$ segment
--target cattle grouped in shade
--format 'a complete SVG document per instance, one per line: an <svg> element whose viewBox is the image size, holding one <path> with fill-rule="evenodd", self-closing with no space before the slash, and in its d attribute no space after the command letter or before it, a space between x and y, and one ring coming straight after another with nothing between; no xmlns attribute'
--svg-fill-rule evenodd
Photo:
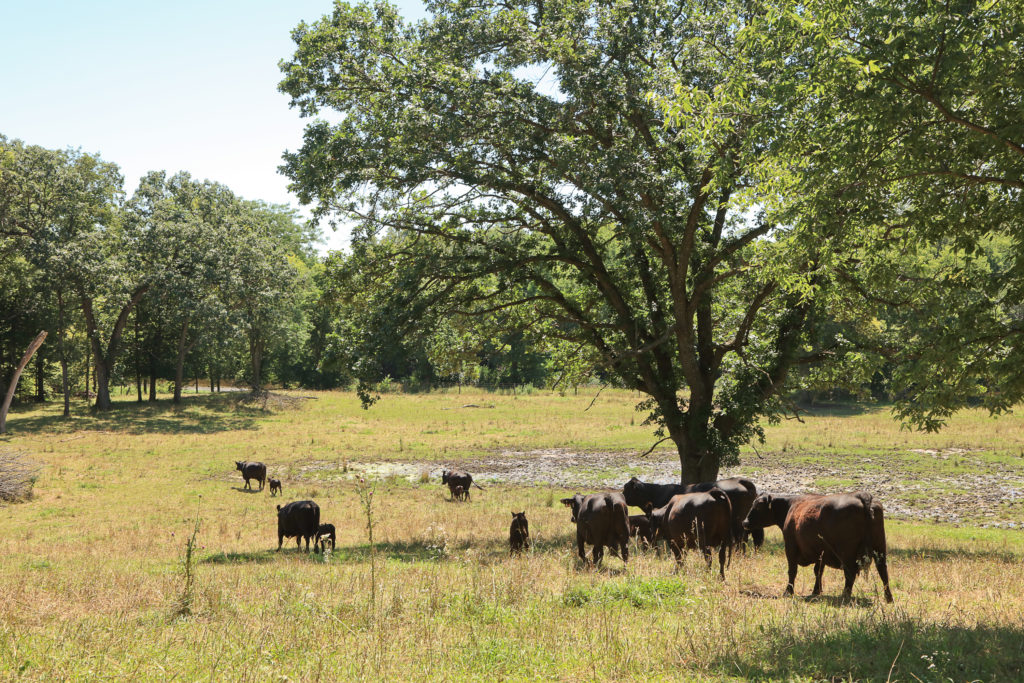
<svg viewBox="0 0 1024 683"><path fill-rule="evenodd" d="M470 498L469 494L471 485L481 490L486 489L473 481L472 475L463 471L444 469L442 472L442 483L449 487L452 500L463 500L468 501ZM457 497L456 490L461 486L461 491Z"/></svg>
<svg viewBox="0 0 1024 683"><path fill-rule="evenodd" d="M525 514L525 511L517 513L512 511L512 521L510 527L509 535L510 555L520 553L529 548L530 544L528 521Z"/></svg>
<svg viewBox="0 0 1024 683"><path fill-rule="evenodd" d="M281 482L279 479L270 478L268 479L270 495L275 496L278 494L283 494L283 490Z"/></svg>
<svg viewBox="0 0 1024 683"><path fill-rule="evenodd" d="M643 509L648 502L656 508L664 507L672 497L676 495L710 491L713 487L722 490L729 498L732 509L733 539L738 543L745 543L748 532L741 525L757 495L756 485L748 479L740 477L732 477L715 481L686 485L646 483L633 476L623 487L623 494L628 504ZM764 532L760 529L748 530L755 547L760 547L764 540Z"/></svg>
<svg viewBox="0 0 1024 683"><path fill-rule="evenodd" d="M666 505L650 512L650 521L656 540L664 538L675 555L677 562L682 562L683 550L698 549L702 553L710 569L712 561L711 550L717 547L721 578L725 578L724 569L734 541L731 503L727 494L719 488L712 488L708 491L674 495Z"/></svg>
<svg viewBox="0 0 1024 683"><path fill-rule="evenodd" d="M869 493L857 492L852 494L783 496L763 495L757 498L744 521L744 527L750 529L778 525L782 530L788 566L787 594L793 594L798 566L814 565L815 581L812 595L820 595L822 588L822 574L825 566L842 569L845 575L844 600L851 597L853 584L860 569L869 565L872 558L883 584L886 602L892 602L886 560L887 551L882 507Z"/></svg>
<svg viewBox="0 0 1024 683"><path fill-rule="evenodd" d="M578 553L581 560L586 561L586 543L594 546L592 556L594 566L599 565L603 557L603 550L606 545L625 562L628 562L629 523L626 503L622 493L610 492L586 495L577 494L571 498L561 499L562 503L572 510L571 520L577 524L577 543Z"/></svg>
<svg viewBox="0 0 1024 683"><path fill-rule="evenodd" d="M325 552L328 540L329 541L331 550L335 550L336 536L336 530L333 524L325 523L319 525L316 532L314 542L314 552Z"/></svg>
<svg viewBox="0 0 1024 683"><path fill-rule="evenodd" d="M308 500L303 501L294 501L283 506L277 505L278 517L278 529L279 543L278 550L280 550L285 537L296 538L297 548L301 550L301 541L305 539L307 553L309 549L310 542L316 535L320 526L320 508L315 502Z"/></svg>
<svg viewBox="0 0 1024 683"><path fill-rule="evenodd" d="M250 480L253 479L259 482L259 490L263 490L265 481L267 477L267 472L266 465L261 462L235 461L236 469L241 472L245 483L243 488L251 490Z"/></svg>

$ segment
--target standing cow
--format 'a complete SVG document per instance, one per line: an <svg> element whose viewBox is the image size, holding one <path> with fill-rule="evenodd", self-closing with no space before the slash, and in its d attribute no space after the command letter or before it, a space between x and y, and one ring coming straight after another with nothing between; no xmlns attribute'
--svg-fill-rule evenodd
<svg viewBox="0 0 1024 683"><path fill-rule="evenodd" d="M761 528L776 525L782 529L788 566L788 581L785 594L793 594L798 566L814 565L815 581L812 595L820 595L822 588L822 575L825 566L842 569L845 575L843 598L848 600L852 595L852 589L857 573L873 559L884 588L886 602L892 602L886 560L887 554L882 505L867 493L857 492L852 494L784 496L762 495L756 499L742 525L748 529Z"/></svg>
<svg viewBox="0 0 1024 683"><path fill-rule="evenodd" d="M261 462L236 461L236 469L241 472L245 482L244 488L251 490L250 479L254 479L259 482L259 490L262 491L267 477L267 469L265 464Z"/></svg>
<svg viewBox="0 0 1024 683"><path fill-rule="evenodd" d="M627 505L621 493L614 492L585 495L578 494L560 501L572 510L572 520L577 526L577 543L579 556L585 563L586 559L585 543L594 546L592 556L595 567L601 563L604 546L609 546L614 554L618 554L624 562L628 562L628 544L630 536Z"/></svg>
<svg viewBox="0 0 1024 683"><path fill-rule="evenodd" d="M320 508L315 502L308 500L303 501L294 501L283 506L277 505L278 517L279 551L282 546L284 537L296 537L297 549L301 549L301 542L305 538L308 553L310 542L318 533L320 526Z"/></svg>
<svg viewBox="0 0 1024 683"><path fill-rule="evenodd" d="M474 486L482 491L485 488L473 482L472 475L463 471L451 470L442 470L442 483L448 486L453 500L469 500L470 486ZM461 491L456 492L461 486Z"/></svg>
<svg viewBox="0 0 1024 683"><path fill-rule="evenodd" d="M672 497L668 504L649 514L656 541L659 537L666 539L676 558L677 563L682 563L683 549L700 549L710 570L712 562L711 550L717 547L721 578L725 579L724 568L734 542L732 508L729 497L721 489L713 488L708 491L682 494Z"/></svg>
<svg viewBox="0 0 1024 683"><path fill-rule="evenodd" d="M510 555L514 555L528 549L530 545L528 521L524 511L517 513L512 510L512 520L509 533Z"/></svg>

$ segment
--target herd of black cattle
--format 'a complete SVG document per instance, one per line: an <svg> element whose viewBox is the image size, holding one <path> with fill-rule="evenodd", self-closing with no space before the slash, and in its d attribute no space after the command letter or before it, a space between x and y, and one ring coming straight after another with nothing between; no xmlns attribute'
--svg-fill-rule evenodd
<svg viewBox="0 0 1024 683"><path fill-rule="evenodd" d="M758 495L753 481L738 477L690 485L654 484L631 478L621 491L572 496L560 501L572 510L571 520L576 524L578 555L586 563L586 545L592 545L592 564L601 564L605 547L627 563L630 539L635 536L640 547L657 547L658 542L666 542L680 562L685 550L698 549L711 567L713 550L717 548L721 578L734 546L745 547L749 539L755 548L762 546L765 528L776 525L782 529L788 568L787 594L792 594L798 566L814 565L815 581L812 595L820 595L824 567L842 569L845 576L844 599L850 599L856 575L873 561L884 586L885 601L892 602L886 560L887 554L882 505L864 492L833 495ZM305 500L277 506L279 551L285 538L295 538L299 549L304 538L308 552L311 538L317 553L335 544L335 526L320 523L320 508L314 501ZM441 483L448 486L453 501L468 501L471 486L483 490L467 472L443 470ZM528 523L524 512L514 513L509 535L510 553L516 554L530 547ZM251 491L250 480L257 480L261 491L267 478L266 466L259 462L235 462ZM280 480L269 479L271 496L283 492ZM640 508L644 514L628 515L628 505Z"/></svg>

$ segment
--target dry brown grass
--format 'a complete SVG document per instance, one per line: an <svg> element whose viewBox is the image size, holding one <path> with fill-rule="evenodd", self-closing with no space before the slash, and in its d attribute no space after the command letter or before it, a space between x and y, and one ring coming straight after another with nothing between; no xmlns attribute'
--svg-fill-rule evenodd
<svg viewBox="0 0 1024 683"><path fill-rule="evenodd" d="M348 411L346 395L323 394L298 409L273 413L212 411L192 405L179 412L77 418L71 430L52 421L27 430L28 421L49 419L44 412L12 416L13 446L32 450L45 465L32 502L0 509L0 677L34 680L229 680L448 679L885 680L913 681L1020 680L1024 673L1024 567L1024 540L1018 532L892 522L888 524L895 605L883 604L876 574L859 577L852 606L837 603L842 581L837 571L826 572L825 599L781 598L786 569L776 529L759 555L735 557L723 584L692 555L679 571L667 558L639 555L626 568L614 557L598 572L576 565L568 513L557 504L560 488L490 486L467 504L451 504L439 483L380 482L376 496L380 566L377 603L372 607L365 521L351 480L288 480L289 468L310 460L377 460L429 453L449 459L513 441L518 420L522 447L550 447L570 441L600 449L649 439L642 429L629 427L629 398L610 400L599 416L622 429L607 432L584 408L590 397L562 404L560 397L525 397L512 407L441 412L446 397L387 397L389 416ZM325 521L338 526L338 549L328 559L276 548L274 505L282 499L241 491L233 459L262 459L284 476L285 501L315 496ZM183 585L178 562L198 508L201 517L194 616L174 616ZM512 510L527 510L535 549L520 559L508 557L507 534ZM798 577L797 593L806 596L813 581L808 567ZM445 437L453 447L445 454L431 451Z"/></svg>

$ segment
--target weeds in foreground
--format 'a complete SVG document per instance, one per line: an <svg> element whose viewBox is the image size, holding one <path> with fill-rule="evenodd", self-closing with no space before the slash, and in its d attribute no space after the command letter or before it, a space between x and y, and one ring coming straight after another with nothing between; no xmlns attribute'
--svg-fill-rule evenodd
<svg viewBox="0 0 1024 683"><path fill-rule="evenodd" d="M186 540L184 551L181 561L180 571L182 582L182 588L174 615L183 617L192 615L195 601L196 555L197 539L200 528L201 521L198 510L191 535Z"/></svg>

